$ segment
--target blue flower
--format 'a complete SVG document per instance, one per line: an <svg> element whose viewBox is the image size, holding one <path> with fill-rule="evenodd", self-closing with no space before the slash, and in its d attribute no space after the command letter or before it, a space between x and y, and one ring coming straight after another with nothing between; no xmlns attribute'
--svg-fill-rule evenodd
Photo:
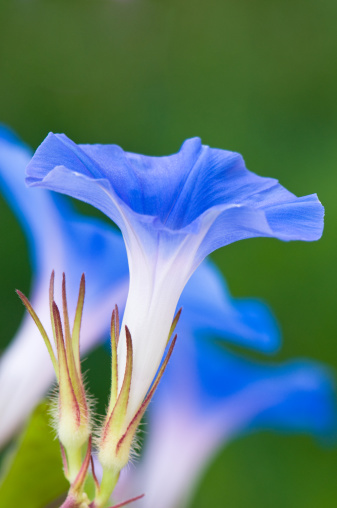
<svg viewBox="0 0 337 508"><path fill-rule="evenodd" d="M228 329L231 334L240 333L245 322L255 323L251 331L262 329L275 339L274 346L278 337L277 327L266 307L253 300L233 300L219 277L214 279L212 271L204 272L202 277L198 278L197 273L191 278L191 289L199 296L209 284L224 303L223 324L219 326L219 316L212 315L212 301L196 297L193 305L186 311L190 319L180 322L182 340L178 341L165 375L149 409L144 455L135 468L125 472L117 489L119 499L123 499L141 492L147 493L143 501L139 501L139 507L150 508L173 508L187 505L197 481L221 446L242 434L265 429L283 432L298 432L326 438L336 436L337 422L336 401L332 376L328 369L312 361L298 360L280 364L272 364L253 362L233 353L226 351L219 340L228 338L225 324L241 315ZM207 316L207 327L200 328L199 315ZM218 343L213 339L218 336Z"/></svg>
<svg viewBox="0 0 337 508"><path fill-rule="evenodd" d="M279 349L281 340L280 331L276 320L271 311L266 304L256 299L250 298L233 299L230 295L227 285L219 269L209 260L205 260L190 278L184 290L177 306L184 308L177 329L179 335L184 341L184 336L209 334L210 332L223 338L228 342L265 353L272 353Z"/></svg>
<svg viewBox="0 0 337 508"><path fill-rule="evenodd" d="M83 353L105 338L110 322L111 310L116 303L124 306L128 288L128 267L124 244L120 235L102 221L82 217L64 202L64 198L38 189L27 189L24 183L25 168L31 158L31 151L6 128L0 126L0 189L20 221L28 238L33 268L33 280L31 292L31 300L47 331L51 333L48 300L48 290L51 271L55 269L57 278L61 279L63 270L67 275L67 282L70 307L76 305L76 291L83 271L86 275L87 287L81 342ZM26 315L15 337L0 359L0 443L4 442L17 428L48 388L53 380L53 368L38 331L30 317Z"/></svg>
<svg viewBox="0 0 337 508"><path fill-rule="evenodd" d="M100 221L80 216L58 195L37 189L28 189L24 184L24 170L31 157L31 150L8 129L0 125L0 188L22 225L27 237L33 271L31 302L48 332L50 323L47 293L51 272L54 268L59 278L64 270L67 275L68 297L70 306L77 300L76 292L82 271L86 273L87 286L83 327L81 341L83 354L104 338L110 323L111 310L117 302L123 310L128 286L128 269L124 243L120 235ZM44 346L32 320L27 315L9 346L0 359L0 412L2 416L0 423L0 445L12 435L53 381L53 370ZM244 306L234 313L218 287L218 272L210 262L199 268L186 287L181 303L185 309L181 321L182 325L191 315L196 327L203 329L210 323L218 322L219 330L225 330L229 339L256 349L270 351L278 346L278 334L273 318L258 302L253 316L248 315ZM194 307L202 302L206 305L211 294L213 303L206 313L195 316L193 312ZM204 278L207 282L200 293L194 290L196 281L199 286ZM61 285L56 283L56 290Z"/></svg>
<svg viewBox="0 0 337 508"><path fill-rule="evenodd" d="M124 491L131 486L135 493L146 492L145 508L172 508L185 505L202 473L220 448L231 440L249 431L266 429L284 432L301 432L324 435L331 431L336 419L333 406L332 382L328 372L322 367L313 362L295 361L273 367L246 361L207 343L197 345L194 352L191 347L183 352L182 341L176 345L181 351L182 358L189 354L188 369L177 375L174 385L169 386L165 377L157 397L150 408L148 418L147 437L144 456L136 468L124 481L122 498L132 495L132 491ZM208 364L203 368L203 373L193 369L199 360ZM193 351L198 358L193 359ZM174 357L171 366L177 361Z"/></svg>
<svg viewBox="0 0 337 508"><path fill-rule="evenodd" d="M139 408L152 382L163 355L175 310L182 290L195 269L208 254L220 247L242 239L260 236L278 238L282 240L316 240L322 235L323 221L323 208L315 195L298 198L273 179L260 177L247 170L240 154L203 146L199 138L186 140L177 154L163 157L151 157L125 152L117 145L77 145L64 135L51 133L39 147L27 168L27 184L64 193L92 204L109 216L121 229L126 244L130 273L130 287L122 327L123 335L125 323L131 331L134 353L132 382L127 413L130 421ZM119 365L119 390L126 363L126 339L122 336L118 347Z"/></svg>

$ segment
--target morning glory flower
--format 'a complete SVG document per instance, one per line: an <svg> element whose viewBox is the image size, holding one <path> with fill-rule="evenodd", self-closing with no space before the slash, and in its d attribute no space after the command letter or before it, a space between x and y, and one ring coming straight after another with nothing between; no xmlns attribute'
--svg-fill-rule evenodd
<svg viewBox="0 0 337 508"><path fill-rule="evenodd" d="M86 274L87 286L81 341L83 354L105 338L109 328L111 311L116 302L123 308L128 288L128 269L124 243L119 234L101 221L81 216L65 203L62 197L37 189L27 189L24 183L25 168L31 157L31 150L5 127L0 127L0 189L20 221L29 240L28 244L33 268L33 278L30 299L46 330L51 336L48 296L48 290L51 271L55 268L56 276L60 281L63 272L67 273L68 298L73 316L77 297L76 293L83 270ZM54 379L53 368L44 345L35 324L27 314L24 318L16 335L0 359L0 444L5 442L24 421L26 417L47 390ZM61 282L56 288L61 287Z"/></svg>
<svg viewBox="0 0 337 508"><path fill-rule="evenodd" d="M0 188L22 225L27 236L33 271L31 301L49 334L49 310L46 295L51 271L55 269L59 277L64 270L67 274L69 303L75 302L75 291L83 269L87 274L87 290L85 319L87 323L82 332L82 354L102 339L109 322L111 309L116 301L123 309L128 285L128 273L122 238L100 221L82 217L56 195L26 188L23 182L24 169L31 157L31 151L8 128L0 127ZM53 380L53 370L34 324L26 315L19 330L0 360L0 405L2 416L0 423L0 444L10 437L48 388ZM248 320L245 309L231 316L230 307L217 286L218 271L208 262L200 267L185 289L183 321L193 314L193 308L201 298L206 305L211 295L213 304L206 313L199 313L197 317L200 328L207 328L209 322L217 322L220 330L224 327L230 340L261 350L271 350L278 346L278 336L265 325L261 314L261 326ZM208 281L202 292L195 292L194 281L204 276ZM266 321L272 319L264 313ZM96 314L100 319L90 319ZM256 310L262 312L262 307Z"/></svg>
<svg viewBox="0 0 337 508"><path fill-rule="evenodd" d="M63 271L67 274L68 303L72 306L77 298L76 292L83 270L87 276L87 290L80 352L84 353L103 339L110 322L111 311L116 301L123 310L128 286L128 271L124 245L120 236L100 221L80 216L57 195L36 189L28 189L24 184L24 170L31 157L31 150L3 125L0 129L0 189L20 221L28 240L33 276L30 299L49 336L51 334L47 293L51 271L56 269L56 277L60 277ZM0 445L10 438L50 386L54 378L52 366L35 324L26 314L16 335L0 359L0 411L2 415L0 422ZM278 335L271 316L260 304L256 303L255 315L260 317L249 316L243 300L241 310L233 312L233 307L229 305L218 284L219 273L211 263L206 263L199 268L186 287L183 300L184 312L180 321L194 319L196 328L207 329L210 323L217 326L220 333L224 330L229 340L262 351L269 351L278 347ZM195 314L192 308L207 304L210 297L213 306L207 306L207 312ZM201 293L195 286L195 281L202 279L208 280ZM61 299L57 291L61 284L56 285L56 298Z"/></svg>
<svg viewBox="0 0 337 508"><path fill-rule="evenodd" d="M51 133L39 147L27 168L27 184L54 190L88 202L102 211L120 227L126 244L130 274L130 284L118 348L118 385L120 391L127 360L125 325L130 329L133 345L133 360L132 379L125 421L131 421L141 406L159 366L165 349L175 310L181 293L190 276L205 257L217 248L242 239L261 236L289 240L314 241L321 236L323 225L323 208L315 195L298 198L273 179L260 177L246 169L243 159L239 154L202 145L199 137L185 141L178 153L164 157L151 157L126 152L116 145L77 145L63 134Z"/></svg>

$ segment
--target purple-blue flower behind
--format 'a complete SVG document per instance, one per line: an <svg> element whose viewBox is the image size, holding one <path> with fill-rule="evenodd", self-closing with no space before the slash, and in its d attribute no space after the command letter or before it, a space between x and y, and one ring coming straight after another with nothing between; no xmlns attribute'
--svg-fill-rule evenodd
<svg viewBox="0 0 337 508"><path fill-rule="evenodd" d="M177 344L165 375L149 409L144 454L136 467L125 472L118 487L118 497L124 499L141 491L146 493L144 500L139 501L140 508L172 508L189 506L190 499L201 475L213 458L226 443L245 433L266 429L279 432L292 433L299 432L326 439L336 437L337 423L336 397L332 375L326 367L315 362L306 360L294 360L281 364L252 361L225 350L221 341L239 335L243 345L247 346L254 337L253 345L260 345L262 350L269 351L278 344L279 336L276 322L265 305L255 300L238 300L231 297L219 273L206 263L201 266L188 283L181 299L185 312L178 326L181 339ZM207 288L211 288L216 297L218 311L214 312L214 300L207 299ZM271 337L270 347L264 347L263 336Z"/></svg>
<svg viewBox="0 0 337 508"><path fill-rule="evenodd" d="M83 326L82 331L82 352L86 352L100 341L104 340L110 325L111 310L116 303L124 307L128 286L128 269L124 243L120 235L116 231L103 221L82 216L75 212L71 206L65 202L65 198L39 189L28 189L24 182L25 169L32 156L31 150L8 129L0 124L0 189L18 218L27 237L33 272L31 293L31 300L47 331L51 332L48 299L48 290L51 271L55 270L57 278L61 278L63 270L66 274L69 302L72 312L77 299L77 289L82 273L86 274L87 286ZM53 380L53 369L46 350L33 321L26 314L16 335L0 358L0 446L16 432L34 406L46 392Z"/></svg>

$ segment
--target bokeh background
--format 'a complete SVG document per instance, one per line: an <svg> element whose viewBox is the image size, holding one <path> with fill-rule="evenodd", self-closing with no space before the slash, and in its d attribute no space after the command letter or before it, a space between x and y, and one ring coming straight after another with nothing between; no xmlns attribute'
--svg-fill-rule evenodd
<svg viewBox="0 0 337 508"><path fill-rule="evenodd" d="M310 357L329 364L337 372L337 275L336 260L337 238L337 114L337 4L334 0L162 0L0 0L0 120L11 126L35 149L49 131L63 132L79 143L118 143L126 150L155 155L176 152L185 138L199 135L205 144L242 152L248 168L259 174L278 178L282 184L298 196L317 192L326 209L326 225L322 240L313 244L294 243L288 244L269 239L254 239L231 245L215 253L213 258L223 271L235 296L257 296L269 302L281 324L285 343L275 359L281 360L293 357ZM323 447L307 437L281 436L266 432L239 439L222 450L204 477L194 497L192 507L267 508L331 508L336 504L337 447ZM17 287L28 293L31 277L25 239L10 210L0 196L0 252L1 274L0 297L0 340L2 349L14 334L23 313L13 289ZM104 352L96 351L87 361L96 393L104 392L101 373L109 361ZM98 213L91 209L81 207L85 213Z"/></svg>

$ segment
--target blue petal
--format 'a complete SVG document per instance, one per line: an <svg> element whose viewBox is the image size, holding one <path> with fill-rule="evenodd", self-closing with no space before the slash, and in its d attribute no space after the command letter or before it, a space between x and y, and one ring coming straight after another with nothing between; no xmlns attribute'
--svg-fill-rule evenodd
<svg viewBox="0 0 337 508"><path fill-rule="evenodd" d="M244 203L238 207L228 208L221 212L208 231L195 257L199 261L218 248L240 240L256 237L271 237L286 241L298 240L305 241L315 241L321 237L324 224L324 209L316 195L311 195L298 198L287 191L288 195L284 201L284 189L278 184L269 189L270 195L266 202L273 200L274 204L266 204L262 201L257 201L256 206L252 203L248 205Z"/></svg>
<svg viewBox="0 0 337 508"><path fill-rule="evenodd" d="M290 362L278 365L269 365L246 360L235 355L226 353L208 342L198 343L197 357L200 387L204 404L211 405L226 397L232 397L254 385L258 387L255 393L246 402L251 405L251 416L245 423L246 428L262 429L271 428L279 430L322 434L336 431L336 403L332 375L327 369L316 363L303 360ZM247 409L239 406L238 411ZM264 408L263 398L266 402Z"/></svg>
<svg viewBox="0 0 337 508"><path fill-rule="evenodd" d="M182 294L178 307L182 306L183 310L178 329L178 335L184 336L185 331L190 335L197 333L211 334L241 345L259 350L267 353L275 351L280 346L280 331L276 320L267 305L254 299L232 299L221 272L209 261L205 261L197 269L188 282Z"/></svg>
<svg viewBox="0 0 337 508"><path fill-rule="evenodd" d="M124 152L118 145L77 145L63 134L55 134L50 133L37 150L31 163L27 169L28 183L34 183L43 179L55 168L63 167L92 179L105 180L110 183L116 194L126 205L135 212L143 215L158 216L164 224L167 217L180 189L183 185L184 176L196 160L201 149L201 144L198 138L185 143L179 153L172 156L162 157L150 157ZM88 194L78 198L90 200L95 206L100 206L93 195ZM65 182L64 182L65 192L77 191ZM92 193L97 191L92 189Z"/></svg>
<svg viewBox="0 0 337 508"><path fill-rule="evenodd" d="M247 427L247 429L257 430L262 429L272 429L281 432L298 432L312 434L320 436L325 440L336 438L337 420L334 382L332 374L329 370L316 362L304 361L293 361L270 372L268 380L270 391L278 385L284 394L282 400L272 404L263 411L258 412ZM260 395L263 396L263 390Z"/></svg>
<svg viewBox="0 0 337 508"><path fill-rule="evenodd" d="M196 264L215 249L241 239L259 236L268 236L286 240L301 240L310 241L318 239L322 235L324 210L316 195L299 198L285 189L274 179L260 177L246 169L242 157L238 154L201 145L199 137L187 140L177 154L165 157L151 157L128 153L115 145L76 145L64 135L49 134L45 141L40 145L27 169L27 184L37 185L64 193L85 201L100 209L116 222L125 234L127 221L135 225L142 221L149 223L150 218L155 219L151 227L169 231L181 230L188 234L192 224L194 233L211 210L214 218L209 225L209 230L200 247L196 257Z"/></svg>
<svg viewBox="0 0 337 508"><path fill-rule="evenodd" d="M332 375L328 369L317 363L306 360L293 361L282 364L269 364L251 361L226 351L210 340L186 337L177 344L158 393L158 411L161 404L169 399L180 407L186 407L186 411L195 411L194 418L204 418L217 416L220 436L222 424L227 430L230 426L232 435L252 430L269 429L288 432L304 432L320 436L335 436L337 428L337 413L335 389Z"/></svg>
<svg viewBox="0 0 337 508"><path fill-rule="evenodd" d="M52 210L53 206L51 202L50 195L38 189L32 189L33 192L29 192L24 182L25 168L32 156L31 150L15 136L13 132L8 129L4 126L0 126L0 182L1 190L19 220L29 239L29 245L31 258L35 268L39 265L44 263L43 255L45 240L46 222L47 218L53 216Z"/></svg>

